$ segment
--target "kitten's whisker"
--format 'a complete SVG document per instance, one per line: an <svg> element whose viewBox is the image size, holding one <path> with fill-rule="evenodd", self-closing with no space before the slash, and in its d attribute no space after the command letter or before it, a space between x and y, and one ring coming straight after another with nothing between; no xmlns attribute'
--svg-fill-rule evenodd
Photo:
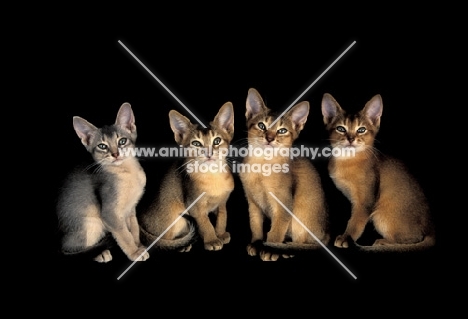
<svg viewBox="0 0 468 319"><path fill-rule="evenodd" d="M104 161L101 161L98 165L93 172L93 174L98 174L102 171L104 170L104 165L100 163Z"/></svg>
<svg viewBox="0 0 468 319"><path fill-rule="evenodd" d="M105 161L105 159L101 159L97 161L96 161L89 165L84 168L84 171L91 171L91 174L96 174L100 173L103 169L103 164ZM92 171L90 170L93 169Z"/></svg>
<svg viewBox="0 0 468 319"><path fill-rule="evenodd" d="M184 162L183 164L176 168L176 171L180 173L182 173L187 165L195 161L195 159L191 159L189 160Z"/></svg>
<svg viewBox="0 0 468 319"><path fill-rule="evenodd" d="M89 170L95 166L97 166L101 164L98 162L94 162L86 166L83 170L83 171L87 171Z"/></svg>
<svg viewBox="0 0 468 319"><path fill-rule="evenodd" d="M230 158L226 158L225 161L232 170L232 168L235 162L237 162L237 160Z"/></svg>
<svg viewBox="0 0 468 319"><path fill-rule="evenodd" d="M368 153L368 154L372 155L376 158L378 158L378 155L382 153L379 150L372 146L366 145L364 147L364 152Z"/></svg>

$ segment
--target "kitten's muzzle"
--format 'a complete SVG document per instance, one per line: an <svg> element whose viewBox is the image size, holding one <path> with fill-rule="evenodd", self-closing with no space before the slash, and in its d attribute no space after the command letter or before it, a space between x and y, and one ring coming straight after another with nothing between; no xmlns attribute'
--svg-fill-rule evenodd
<svg viewBox="0 0 468 319"><path fill-rule="evenodd" d="M276 136L277 135L273 132L268 132L265 137L265 139L266 139L268 143L270 143L275 140Z"/></svg>

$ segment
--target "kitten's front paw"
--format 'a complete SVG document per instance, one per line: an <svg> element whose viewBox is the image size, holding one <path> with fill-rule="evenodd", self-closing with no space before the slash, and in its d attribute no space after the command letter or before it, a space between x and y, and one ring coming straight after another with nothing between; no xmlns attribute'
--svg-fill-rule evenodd
<svg viewBox="0 0 468 319"><path fill-rule="evenodd" d="M342 235L338 235L334 243L334 247L335 246L339 248L347 248L349 247L348 240L348 236Z"/></svg>
<svg viewBox="0 0 468 319"><path fill-rule="evenodd" d="M260 253L260 257L262 261L277 261L279 259L280 255L276 253L272 253L267 251L262 250Z"/></svg>
<svg viewBox="0 0 468 319"><path fill-rule="evenodd" d="M109 250L104 250L103 252L94 258L94 260L100 263L106 263L112 260L112 256Z"/></svg>
<svg viewBox="0 0 468 319"><path fill-rule="evenodd" d="M252 256L256 256L257 254L257 249L255 245L253 244L249 244L248 243L247 248L248 255Z"/></svg>
<svg viewBox="0 0 468 319"><path fill-rule="evenodd" d="M219 239L217 239L209 242L205 242L204 245L205 250L214 251L221 250L223 246L223 242Z"/></svg>
<svg viewBox="0 0 468 319"><path fill-rule="evenodd" d="M189 252L191 250L192 246L191 243L190 245L183 247L178 250L180 252Z"/></svg>
<svg viewBox="0 0 468 319"><path fill-rule="evenodd" d="M146 261L149 257L149 253L147 252L145 247L139 247L136 252L135 252L129 256L129 259L133 261Z"/></svg>
<svg viewBox="0 0 468 319"><path fill-rule="evenodd" d="M226 233L216 236L223 242L221 243L226 244L230 242L231 236L230 238L230 233L228 232L224 232Z"/></svg>

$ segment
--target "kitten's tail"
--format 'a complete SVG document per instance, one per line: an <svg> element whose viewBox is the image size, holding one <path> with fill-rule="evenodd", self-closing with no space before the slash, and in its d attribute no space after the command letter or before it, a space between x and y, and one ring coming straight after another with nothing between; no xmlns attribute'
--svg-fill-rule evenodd
<svg viewBox="0 0 468 319"><path fill-rule="evenodd" d="M287 241L283 243L273 242L262 242L263 246L277 250L291 252L291 253L305 251L316 250L324 246L328 245L330 238L329 234L325 234L320 240L320 242L318 242L319 239L314 240L312 243L302 243L291 241Z"/></svg>
<svg viewBox="0 0 468 319"><path fill-rule="evenodd" d="M392 244L380 245L364 246L354 243L354 244L359 251L370 252L410 252L423 251L429 249L435 245L435 237L434 232L425 236L422 241L412 244Z"/></svg>
<svg viewBox="0 0 468 319"><path fill-rule="evenodd" d="M309 243L311 244L290 242L285 243L269 242L263 242L262 245L266 247L271 248L274 250L277 250L284 253L285 252L293 253L297 252L313 250L316 250L322 247L318 242L316 243Z"/></svg>
<svg viewBox="0 0 468 319"><path fill-rule="evenodd" d="M190 245L195 241L197 233L194 223L189 221L188 224L189 229L187 234L182 237L176 238L171 240L167 239L160 238L162 235L156 235L147 231L142 227L139 228L143 236L142 240L146 246L151 248L154 247L161 249L168 250L175 250L180 249L186 247Z"/></svg>

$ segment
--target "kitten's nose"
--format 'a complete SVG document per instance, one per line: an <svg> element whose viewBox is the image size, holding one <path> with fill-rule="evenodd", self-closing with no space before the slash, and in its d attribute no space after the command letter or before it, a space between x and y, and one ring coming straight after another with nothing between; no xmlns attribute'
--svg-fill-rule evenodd
<svg viewBox="0 0 468 319"><path fill-rule="evenodd" d="M119 152L114 152L111 154L113 156L111 157L118 158L119 154Z"/></svg>
<svg viewBox="0 0 468 319"><path fill-rule="evenodd" d="M350 144L351 143L355 140L355 137L348 136L347 138Z"/></svg>
<svg viewBox="0 0 468 319"><path fill-rule="evenodd" d="M275 138L275 134L270 132L268 132L266 136L267 137L265 137L268 142L272 142Z"/></svg>
<svg viewBox="0 0 468 319"><path fill-rule="evenodd" d="M211 146L205 149L205 155L207 158L211 158L212 155L213 157L213 149Z"/></svg>

